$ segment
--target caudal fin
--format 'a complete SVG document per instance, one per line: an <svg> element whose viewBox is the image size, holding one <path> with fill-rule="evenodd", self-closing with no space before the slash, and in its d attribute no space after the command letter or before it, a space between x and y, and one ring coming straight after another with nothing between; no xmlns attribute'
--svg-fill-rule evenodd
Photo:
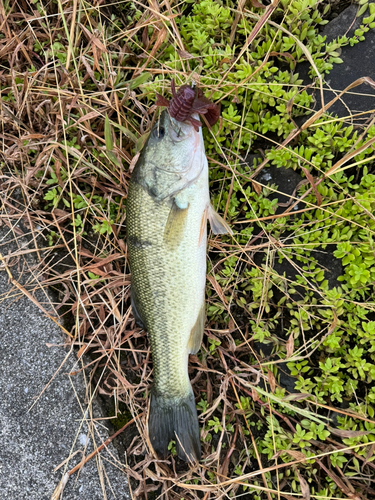
<svg viewBox="0 0 375 500"><path fill-rule="evenodd" d="M200 437L198 420L194 397L192 391L185 399L166 399L162 396L152 392L151 397L148 423L149 437L152 445L157 455L164 459L167 456L169 443L173 438L176 442L176 450L178 455L182 460L195 462L200 460L201 454Z"/></svg>

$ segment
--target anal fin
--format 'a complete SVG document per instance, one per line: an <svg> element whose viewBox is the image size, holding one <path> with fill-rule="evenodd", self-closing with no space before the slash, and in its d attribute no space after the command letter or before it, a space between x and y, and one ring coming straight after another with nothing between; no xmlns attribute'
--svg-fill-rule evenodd
<svg viewBox="0 0 375 500"><path fill-rule="evenodd" d="M196 354L199 350L201 346L203 337L205 321L205 304L203 303L198 315L197 319L191 331L189 340L188 345L188 352L191 354Z"/></svg>

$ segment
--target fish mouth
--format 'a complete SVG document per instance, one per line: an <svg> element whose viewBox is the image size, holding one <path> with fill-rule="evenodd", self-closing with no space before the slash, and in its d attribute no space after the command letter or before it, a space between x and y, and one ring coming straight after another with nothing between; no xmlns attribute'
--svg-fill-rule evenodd
<svg viewBox="0 0 375 500"><path fill-rule="evenodd" d="M181 142L191 137L195 138L194 139L194 143L198 143L199 139L199 133L195 129L190 123L181 122L176 120L170 116L168 110L163 110L161 117L160 122L165 124L166 128L168 131L171 140L175 143Z"/></svg>

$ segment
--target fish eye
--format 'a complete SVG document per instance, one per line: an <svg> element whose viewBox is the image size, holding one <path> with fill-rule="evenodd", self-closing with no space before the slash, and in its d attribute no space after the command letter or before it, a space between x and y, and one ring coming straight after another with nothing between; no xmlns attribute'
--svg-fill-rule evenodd
<svg viewBox="0 0 375 500"><path fill-rule="evenodd" d="M159 126L159 124L153 129L152 133L152 137L156 139L161 139L164 137L165 133L165 129L163 126Z"/></svg>

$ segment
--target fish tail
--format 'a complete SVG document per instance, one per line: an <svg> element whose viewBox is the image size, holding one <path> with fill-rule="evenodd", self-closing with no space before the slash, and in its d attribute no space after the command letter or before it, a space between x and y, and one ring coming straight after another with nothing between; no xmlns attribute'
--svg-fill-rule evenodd
<svg viewBox="0 0 375 500"><path fill-rule="evenodd" d="M199 426L193 391L190 392L187 397L176 399L167 398L153 390L151 396L148 424L149 435L151 443L158 456L165 458L168 452L168 445L170 440L174 439L176 443L176 448L177 454L182 460L194 462L200 460L201 451Z"/></svg>

